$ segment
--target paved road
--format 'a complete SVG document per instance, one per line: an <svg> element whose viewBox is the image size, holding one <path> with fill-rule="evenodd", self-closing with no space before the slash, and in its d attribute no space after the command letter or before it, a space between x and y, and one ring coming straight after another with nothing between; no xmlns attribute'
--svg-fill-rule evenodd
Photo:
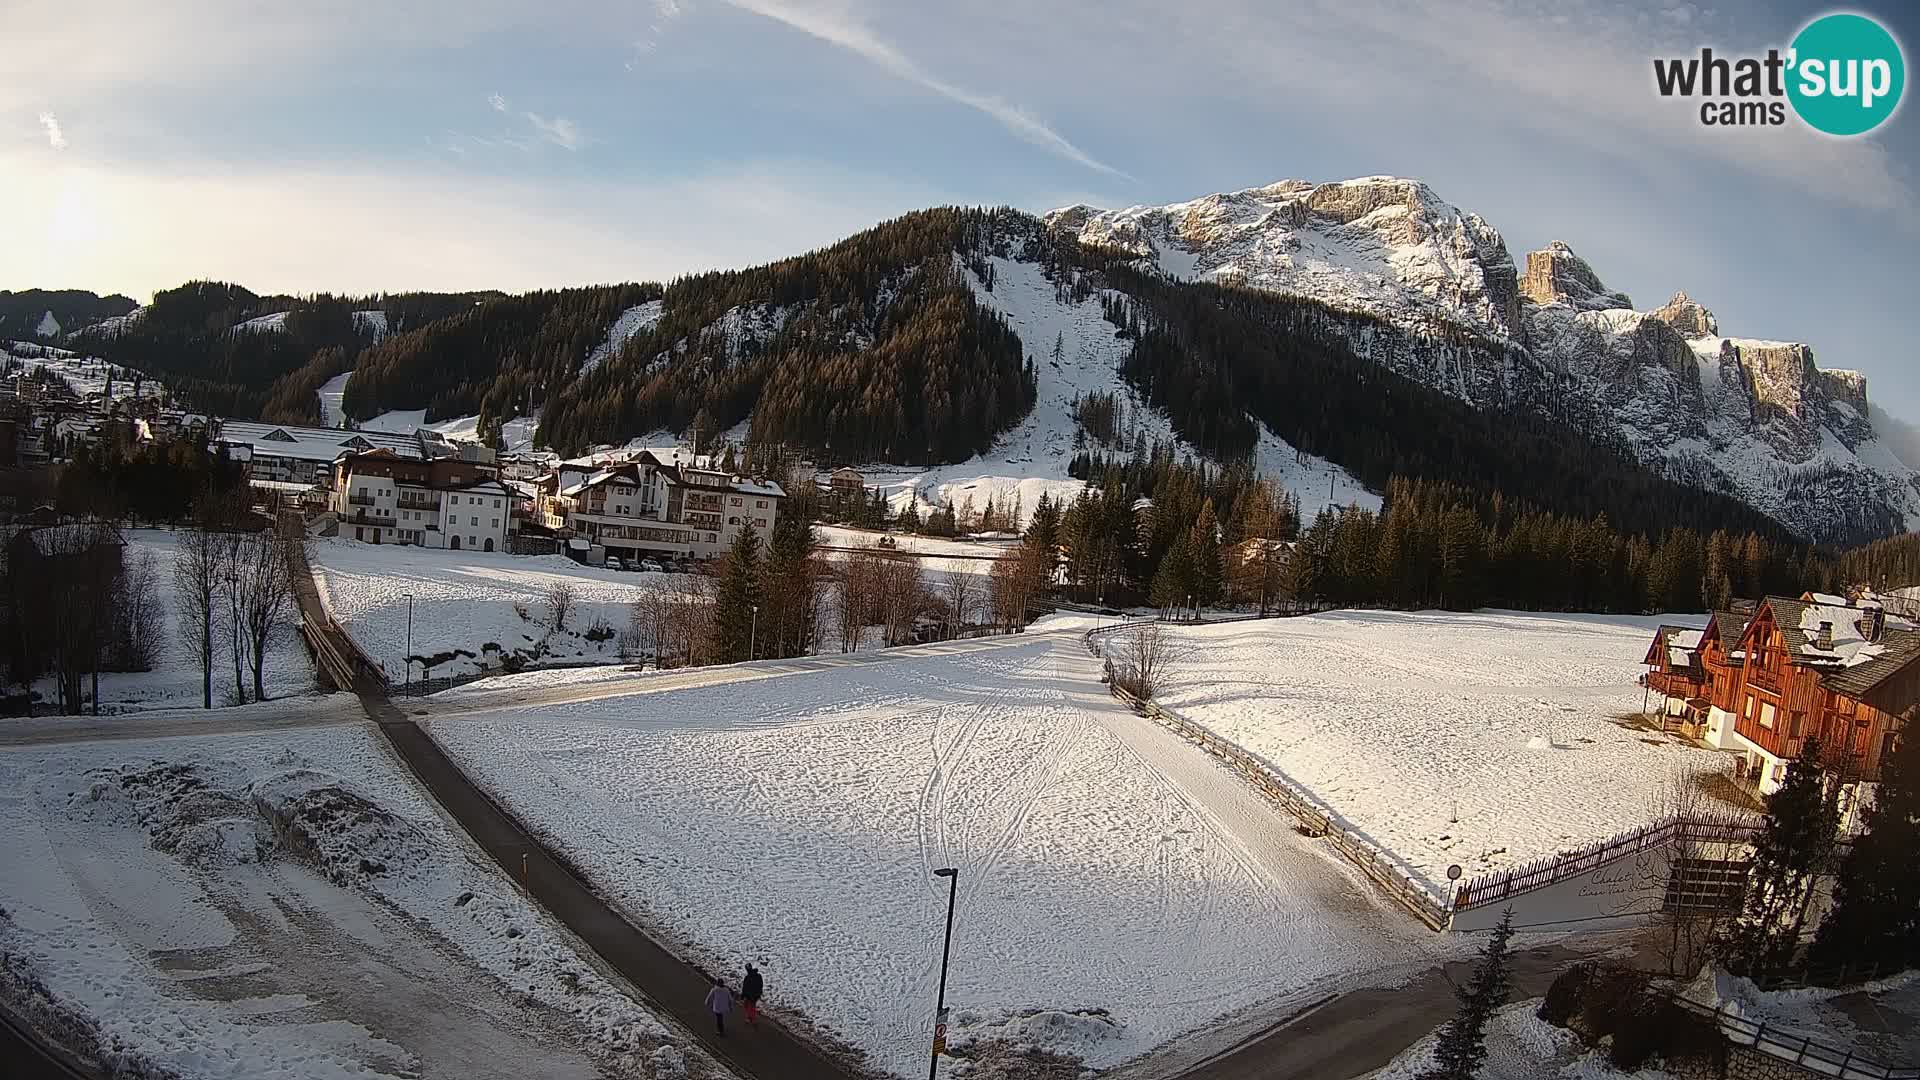
<svg viewBox="0 0 1920 1080"><path fill-rule="evenodd" d="M1402 1051L1449 1020L1457 1010L1452 984L1464 984L1471 976L1474 961L1466 960L1429 969L1402 987L1360 989L1331 998L1231 1048L1176 1074L1179 1080L1350 1080L1385 1066ZM1560 971L1600 946L1618 941L1591 942L1586 952L1554 946L1516 952L1511 960L1515 1001L1541 995Z"/></svg>
<svg viewBox="0 0 1920 1080"><path fill-rule="evenodd" d="M472 838L552 914L662 1010L676 1017L711 1053L746 1076L770 1080L840 1080L854 1074L830 1061L814 1046L763 1014L761 1026L748 1031L734 1017L728 1037L718 1039L702 1003L711 978L677 958L621 917L579 878L473 784L423 730L378 694L362 696L363 703L407 765Z"/></svg>
<svg viewBox="0 0 1920 1080"><path fill-rule="evenodd" d="M36 1037L28 1026L5 1010L0 1010L0 1061L5 1063L5 1076L11 1080L98 1080L101 1074L62 1053L49 1048Z"/></svg>
<svg viewBox="0 0 1920 1080"><path fill-rule="evenodd" d="M255 732L366 723L365 713L351 695L330 694L304 697L294 701L279 700L236 708L159 710L92 717L50 716L0 720L0 748L53 744Z"/></svg>

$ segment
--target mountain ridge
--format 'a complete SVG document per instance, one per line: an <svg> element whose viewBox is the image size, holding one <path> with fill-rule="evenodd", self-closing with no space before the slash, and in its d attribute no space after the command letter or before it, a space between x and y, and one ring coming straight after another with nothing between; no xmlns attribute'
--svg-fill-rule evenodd
<svg viewBox="0 0 1920 1080"><path fill-rule="evenodd" d="M1106 211L1080 204L1045 215L1050 228L1133 259L1175 280L1229 283L1368 311L1417 335L1449 328L1489 344L1473 365L1450 371L1402 363L1396 370L1478 407L1538 407L1626 448L1642 463L1680 481L1733 495L1817 539L1837 539L1920 526L1920 476L1876 438L1864 374L1819 368L1808 343L1724 336L1714 314L1682 291L1653 310L1637 310L1563 240L1529 253L1520 271L1501 234L1485 218L1448 203L1420 180L1378 176L1321 184L1293 179L1171 204ZM1808 489L1823 488L1828 503L1815 501Z"/></svg>

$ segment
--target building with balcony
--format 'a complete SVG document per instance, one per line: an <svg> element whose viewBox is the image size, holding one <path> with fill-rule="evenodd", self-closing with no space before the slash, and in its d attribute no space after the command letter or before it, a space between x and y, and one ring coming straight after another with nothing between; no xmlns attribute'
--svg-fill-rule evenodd
<svg viewBox="0 0 1920 1080"><path fill-rule="evenodd" d="M1668 707L1701 714L1704 742L1740 753L1740 775L1759 796L1776 791L1808 738L1819 738L1826 767L1845 785L1874 782L1903 725L1920 710L1920 627L1889 617L1877 600L1808 593L1798 598L1766 597L1749 612L1719 612L1699 631L1662 626L1648 655L1648 686L1666 695Z"/></svg>
<svg viewBox="0 0 1920 1080"><path fill-rule="evenodd" d="M392 543L457 550L506 551L508 534L516 529L513 506L516 493L498 479L492 462L459 458L405 459L386 447L342 456L334 465L328 507L338 520L340 536L371 543Z"/></svg>
<svg viewBox="0 0 1920 1080"><path fill-rule="evenodd" d="M705 466L669 464L644 451L624 460L590 465L565 465L537 481L534 520L557 533L603 548L607 555L630 558L653 555L700 559L712 559L727 549L742 530L750 526L764 538L771 534L785 491L774 482L734 475Z"/></svg>

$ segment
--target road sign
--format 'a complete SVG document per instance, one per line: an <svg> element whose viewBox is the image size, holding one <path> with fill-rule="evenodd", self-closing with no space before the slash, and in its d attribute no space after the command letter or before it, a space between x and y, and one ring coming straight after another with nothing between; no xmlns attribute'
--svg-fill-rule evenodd
<svg viewBox="0 0 1920 1080"><path fill-rule="evenodd" d="M933 1052L937 1055L945 1052L946 1046L946 1037L949 1008L943 1007L938 1011L933 1041Z"/></svg>
<svg viewBox="0 0 1920 1080"><path fill-rule="evenodd" d="M1454 864L1449 866L1446 872L1447 878L1451 881L1457 881L1462 877L1463 871L1461 865Z"/></svg>

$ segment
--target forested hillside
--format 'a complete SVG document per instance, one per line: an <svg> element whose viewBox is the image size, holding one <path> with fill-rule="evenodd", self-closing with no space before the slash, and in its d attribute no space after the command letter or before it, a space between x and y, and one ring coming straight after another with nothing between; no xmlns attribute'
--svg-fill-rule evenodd
<svg viewBox="0 0 1920 1080"><path fill-rule="evenodd" d="M0 339L11 338L34 340L42 337L42 323L50 314L59 333L89 326L105 319L126 314L137 306L131 298L116 294L101 296L89 291L29 289L17 292L0 290Z"/></svg>
<svg viewBox="0 0 1920 1080"><path fill-rule="evenodd" d="M318 422L317 404L312 393L325 379L349 368L356 357L390 328L424 324L471 308L483 294L398 294L376 297L258 295L235 283L200 281L157 293L149 304L128 317L80 331L75 344L87 352L159 377L177 397L206 412L289 422Z"/></svg>

